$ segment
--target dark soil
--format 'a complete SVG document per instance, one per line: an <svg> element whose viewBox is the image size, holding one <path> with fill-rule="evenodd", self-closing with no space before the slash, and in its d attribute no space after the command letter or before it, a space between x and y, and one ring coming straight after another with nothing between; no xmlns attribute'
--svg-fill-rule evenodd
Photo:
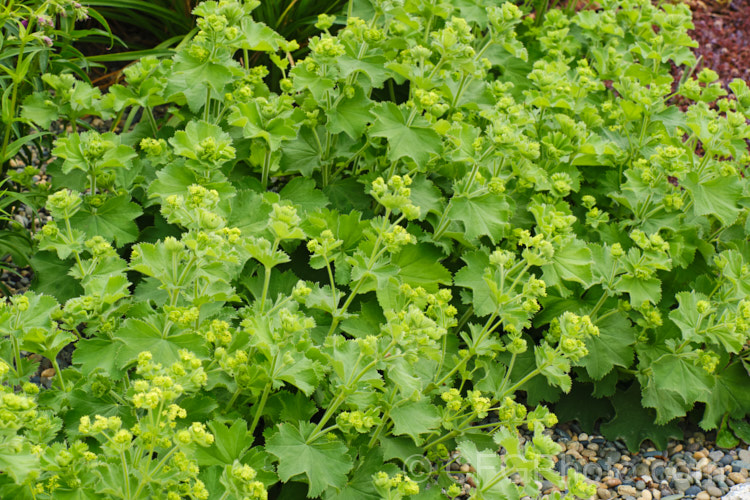
<svg viewBox="0 0 750 500"><path fill-rule="evenodd" d="M699 43L699 47L694 49L695 56L702 56L702 60L697 70L707 67L717 72L723 84L727 84L736 77L750 82L750 0L731 0L730 2L713 0L687 0L693 12L694 30L689 31L690 36Z"/></svg>

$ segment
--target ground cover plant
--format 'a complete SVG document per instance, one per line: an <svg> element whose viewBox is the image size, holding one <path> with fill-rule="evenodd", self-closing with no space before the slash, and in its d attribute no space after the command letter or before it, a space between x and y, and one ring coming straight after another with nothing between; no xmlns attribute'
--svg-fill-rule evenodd
<svg viewBox="0 0 750 500"><path fill-rule="evenodd" d="M43 88L41 76L45 73L81 72L80 65L84 64L72 42L87 35L103 33L97 30L81 31L75 29L74 22L88 16L86 9L76 2L65 2L57 0L31 2L5 2L0 13L0 83L2 109L0 129L0 176L4 176L7 163L25 146L45 135L44 132L30 133L29 122L19 115L22 101L33 92Z"/></svg>
<svg viewBox="0 0 750 500"><path fill-rule="evenodd" d="M291 56L298 46L251 17L258 2L203 2L194 11L200 31L180 45L172 59L145 58L125 70L126 80L104 94L75 78L46 77L49 88L26 99L22 113L43 128L59 118L72 124L72 132L56 139L50 171L54 185L45 207L54 219L36 234L35 288L1 307L0 496L14 498L440 498L462 496L445 469L455 449L474 478L473 498L536 496L539 475L584 498L595 492L573 471L564 486L549 457L559 449L543 431L557 422L543 403L570 392L572 399L615 396L615 417L602 428L635 448L646 437L660 445L675 429L666 424L696 408L705 429L719 428L725 443L745 434L742 418L750 409L748 385L748 183L746 176L750 90L742 80L731 82L731 100L709 69L673 83L669 64L693 66L687 7L640 0L606 0L599 9L532 16L510 2L488 8L472 2L409 2L351 2L345 16L320 16L305 59ZM79 128L82 115L100 116L125 125L121 134ZM42 389L28 381L42 356L55 366L51 387ZM254 52L265 53L282 74L278 88L267 85L268 67L248 65ZM58 355L71 342L75 347L72 366L60 370ZM677 94L694 102L684 113L670 103ZM534 439L520 443L517 428L532 430Z"/></svg>

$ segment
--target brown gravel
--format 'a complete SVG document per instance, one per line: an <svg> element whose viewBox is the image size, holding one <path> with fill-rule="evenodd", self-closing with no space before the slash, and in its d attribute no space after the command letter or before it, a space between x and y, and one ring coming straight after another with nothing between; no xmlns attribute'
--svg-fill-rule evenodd
<svg viewBox="0 0 750 500"><path fill-rule="evenodd" d="M693 50L696 56L702 56L703 60L698 70L707 67L717 72L724 83L728 83L735 78L740 78L750 82L750 0L732 0L728 3L724 1L708 0L687 0L693 12L694 30L689 31L690 36L699 43L699 47Z"/></svg>

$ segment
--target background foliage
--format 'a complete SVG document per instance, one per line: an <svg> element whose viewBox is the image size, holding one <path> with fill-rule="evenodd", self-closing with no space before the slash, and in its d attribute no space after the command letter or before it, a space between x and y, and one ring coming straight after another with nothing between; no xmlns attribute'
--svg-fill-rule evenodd
<svg viewBox="0 0 750 500"><path fill-rule="evenodd" d="M635 0L606 1L601 9L530 16L511 3L487 8L479 2L409 2L351 2L346 16L317 16L319 34L306 41L289 40L255 18L257 2L203 2L194 11L199 31L178 46L172 59L146 57L125 70L126 80L103 94L87 82L62 75L44 76L47 87L24 98L21 117L44 129L58 119L71 124L72 132L55 140L52 193L45 203L54 220L36 234L35 289L0 308L3 407L9 425L0 434L17 459L0 455L0 491L15 498L135 498L166 491L175 498L273 497L283 495L329 498L428 498L459 495L445 469L452 449L476 468L474 498L535 496L537 474L561 484L547 457L558 449L541 431L557 421L541 403L559 401L557 412L592 424L596 416L575 413L581 399L612 398L612 417L601 429L634 449L647 437L659 446L676 433L675 419L694 411L702 424L730 444L748 410L749 281L747 148L750 90L742 80L730 83L731 99L709 69L674 83L670 65L694 65L688 7ZM53 388L41 392L26 380L38 367L21 350L47 357L57 369ZM90 114L124 124L122 134L79 129L80 118ZM60 371L56 355L73 341L73 366ZM566 485L577 496L593 494L574 473ZM262 53L281 75L277 87L266 65L252 66ZM520 446L516 432L521 425L535 433L532 442ZM672 103L676 95L692 101L684 111ZM413 457L431 464L418 475ZM508 479L513 472L524 472L521 486ZM310 50L305 58L293 56L302 44Z"/></svg>

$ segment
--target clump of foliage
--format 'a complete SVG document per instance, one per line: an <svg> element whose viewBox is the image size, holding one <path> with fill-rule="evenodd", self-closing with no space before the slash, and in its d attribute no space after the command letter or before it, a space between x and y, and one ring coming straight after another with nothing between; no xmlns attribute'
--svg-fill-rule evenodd
<svg viewBox="0 0 750 500"><path fill-rule="evenodd" d="M43 89L41 78L44 73L80 72L78 53L73 47L73 41L84 35L74 29L74 21L88 17L88 10L79 3L60 0L46 0L33 2L8 2L0 12L0 75L0 102L2 109L0 116L0 177L4 176L8 161L19 153L23 147L44 136L46 132L31 133L29 129L30 121L21 116L19 112L22 103L32 92ZM96 29L86 34L97 33Z"/></svg>
<svg viewBox="0 0 750 500"><path fill-rule="evenodd" d="M709 69L673 88L669 64L692 64L689 10L683 5L656 7L642 0L606 0L601 11L549 12L539 23L511 3L352 2L346 20L321 14L305 60L290 56L298 46L251 17L257 2L205 1L194 10L200 31L168 60L146 58L126 70L126 81L103 96L72 79L49 79L54 91L32 95L23 110L42 126L62 117L74 124L82 114L127 117L124 134L77 131L56 140L52 178L57 186L45 205L55 219L37 234L36 288L0 308L2 399L0 493L15 498L261 498L281 496L321 498L438 498L463 494L445 471L453 449L473 468L472 498L536 496L539 474L565 488L548 457L559 449L543 431L557 420L541 403L592 380L597 394L654 407L659 424L684 415L697 401L705 405L702 425L710 430L750 410L747 393L748 277L748 183L745 177L750 91L741 80L729 84L736 98L729 100ZM667 426L635 435L627 411L654 419L639 404L622 406L607 429L636 447L646 436L658 442L671 432ZM52 388L41 392L27 380L37 366L20 351L42 355L57 368ZM283 74L277 90L265 84L268 68L248 66L252 52L264 52ZM566 486L573 495L591 496L591 486L572 472ZM60 371L56 355L74 342L73 366ZM669 103L677 93L695 101L685 113ZM522 445L516 431L523 425L534 437ZM156 106L167 107L166 118L157 120Z"/></svg>

